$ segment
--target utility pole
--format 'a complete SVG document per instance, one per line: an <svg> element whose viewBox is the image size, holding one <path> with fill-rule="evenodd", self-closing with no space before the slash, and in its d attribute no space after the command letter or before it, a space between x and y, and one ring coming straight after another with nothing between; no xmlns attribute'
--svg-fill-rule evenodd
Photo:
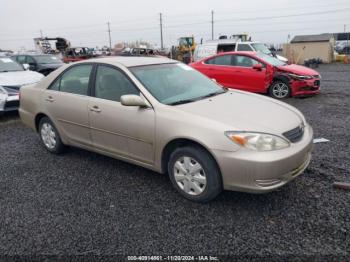
<svg viewBox="0 0 350 262"><path fill-rule="evenodd" d="M43 38L43 34L41 29L40 32L41 38Z"/></svg>
<svg viewBox="0 0 350 262"><path fill-rule="evenodd" d="M212 33L211 31L212 36L212 40L214 40L214 12L212 9L211 14L211 21L212 29L211 27L212 31L211 29Z"/></svg>
<svg viewBox="0 0 350 262"><path fill-rule="evenodd" d="M164 49L163 42L163 30L162 17L162 13L160 13L160 30L161 44L161 49L163 50Z"/></svg>
<svg viewBox="0 0 350 262"><path fill-rule="evenodd" d="M344 34L346 31L346 24L344 24Z"/></svg>
<svg viewBox="0 0 350 262"><path fill-rule="evenodd" d="M110 22L107 23L108 27L109 41L110 53L112 51L111 42L111 33L110 26Z"/></svg>

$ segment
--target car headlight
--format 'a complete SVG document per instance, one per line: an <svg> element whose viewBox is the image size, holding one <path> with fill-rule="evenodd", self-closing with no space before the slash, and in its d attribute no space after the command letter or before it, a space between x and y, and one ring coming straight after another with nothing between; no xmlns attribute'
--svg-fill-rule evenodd
<svg viewBox="0 0 350 262"><path fill-rule="evenodd" d="M237 144L248 149L256 151L270 151L282 149L289 147L290 143L285 139L281 137L275 135L263 133L249 132L240 132L228 131L224 133L228 138Z"/></svg>
<svg viewBox="0 0 350 262"><path fill-rule="evenodd" d="M314 76L309 76L299 75L291 73L288 73L289 76L294 79L299 80L306 80L314 78L312 77Z"/></svg>

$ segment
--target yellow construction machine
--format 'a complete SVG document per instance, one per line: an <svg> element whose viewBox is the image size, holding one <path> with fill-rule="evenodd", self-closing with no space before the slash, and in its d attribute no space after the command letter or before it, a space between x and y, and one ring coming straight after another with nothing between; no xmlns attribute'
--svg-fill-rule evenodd
<svg viewBox="0 0 350 262"><path fill-rule="evenodd" d="M189 37L181 37L180 36L179 41L177 46L173 46L172 51L172 58L178 60L187 64L193 61L192 60L192 59L194 51L196 47L196 44L193 36Z"/></svg>

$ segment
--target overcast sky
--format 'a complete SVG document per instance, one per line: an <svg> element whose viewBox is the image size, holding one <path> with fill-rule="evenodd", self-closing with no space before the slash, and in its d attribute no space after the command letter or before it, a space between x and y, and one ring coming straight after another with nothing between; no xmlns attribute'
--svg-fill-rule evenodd
<svg viewBox="0 0 350 262"><path fill-rule="evenodd" d="M159 13L163 13L163 24L164 44L168 46L175 43L179 36L194 35L197 42L211 38L211 10L214 10L214 31L215 37L224 34L230 35L246 32L250 34L254 40L270 43L281 43L287 40L288 34L292 36L300 34L313 34L331 32L343 32L345 23L350 32L350 0L296 0L292 1L282 0L191 0L148 0L142 1L98 0L92 1L84 0L0 0L0 48L17 50L23 47L27 49L34 49L33 38L40 36L40 29L44 36L53 37L61 36L70 40L73 46L87 46L91 47L108 45L107 21L111 22L112 45L119 42L137 40L141 39L160 46Z"/></svg>

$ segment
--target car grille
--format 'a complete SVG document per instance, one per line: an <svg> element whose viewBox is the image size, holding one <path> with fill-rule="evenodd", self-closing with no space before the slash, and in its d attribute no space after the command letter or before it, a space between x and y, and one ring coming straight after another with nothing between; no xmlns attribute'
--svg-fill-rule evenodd
<svg viewBox="0 0 350 262"><path fill-rule="evenodd" d="M5 109L8 108L18 108L19 106L19 102L18 100L16 101L7 101L5 105Z"/></svg>
<svg viewBox="0 0 350 262"><path fill-rule="evenodd" d="M304 132L304 127L300 125L301 126L299 126L284 133L283 134L289 141L293 143L297 142L301 140Z"/></svg>
<svg viewBox="0 0 350 262"><path fill-rule="evenodd" d="M20 90L20 87L22 86L3 86L3 87L13 90L18 90L16 91Z"/></svg>

